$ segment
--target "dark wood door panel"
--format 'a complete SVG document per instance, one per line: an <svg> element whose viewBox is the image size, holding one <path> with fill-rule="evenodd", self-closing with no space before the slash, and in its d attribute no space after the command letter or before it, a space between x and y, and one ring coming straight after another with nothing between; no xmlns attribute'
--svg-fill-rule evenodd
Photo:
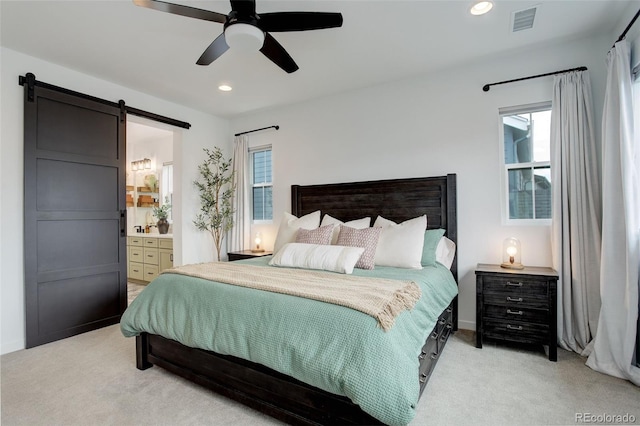
<svg viewBox="0 0 640 426"><path fill-rule="evenodd" d="M56 93L55 97L41 96L38 100L38 117L37 128L38 134L37 149L95 157L100 157L115 160L119 155L118 143L119 121L119 110L117 116L112 113L113 109L105 106L69 95ZM61 139L59 135L66 136ZM70 133L69 129L74 129Z"/></svg>
<svg viewBox="0 0 640 426"><path fill-rule="evenodd" d="M126 306L126 243L125 202L125 150L126 118L122 109L92 98L37 86L29 89L25 86L24 122L25 218L25 274L26 346L32 347L118 322Z"/></svg>
<svg viewBox="0 0 640 426"><path fill-rule="evenodd" d="M95 267L100 265L117 264L121 254L119 250L119 238L120 220L39 220L38 225L37 241L38 269L39 273L50 271L65 270L77 268Z"/></svg>
<svg viewBox="0 0 640 426"><path fill-rule="evenodd" d="M119 297L118 272L112 272L96 275L82 276L70 279L39 283L38 293L39 297L39 317L38 326L40 334L45 335L62 330L71 330L79 325L88 324L108 318L118 318L119 312Z"/></svg>
<svg viewBox="0 0 640 426"><path fill-rule="evenodd" d="M115 211L119 209L118 190L118 167L45 159L40 158L36 162L37 184L37 208L38 212L47 211Z"/></svg>

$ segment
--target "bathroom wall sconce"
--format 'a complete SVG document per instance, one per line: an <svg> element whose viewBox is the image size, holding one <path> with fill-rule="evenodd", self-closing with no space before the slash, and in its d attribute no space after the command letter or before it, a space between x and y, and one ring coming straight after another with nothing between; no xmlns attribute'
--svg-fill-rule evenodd
<svg viewBox="0 0 640 426"><path fill-rule="evenodd" d="M252 252L257 253L264 252L264 248L262 248L261 243L262 245L262 240L261 233L259 232L257 232L254 241L254 246L251 250Z"/></svg>
<svg viewBox="0 0 640 426"><path fill-rule="evenodd" d="M520 242L517 238L511 237L504 240L503 245L503 263L501 264L501 268L521 270L525 268L521 263L521 246Z"/></svg>
<svg viewBox="0 0 640 426"><path fill-rule="evenodd" d="M142 170L147 169L151 169L151 160L147 158L142 159L144 160L139 160L131 162L131 170L134 171Z"/></svg>

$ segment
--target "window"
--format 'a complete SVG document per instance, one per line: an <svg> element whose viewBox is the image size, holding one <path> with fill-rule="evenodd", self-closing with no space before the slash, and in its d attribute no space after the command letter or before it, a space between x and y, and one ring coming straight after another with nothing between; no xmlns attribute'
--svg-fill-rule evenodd
<svg viewBox="0 0 640 426"><path fill-rule="evenodd" d="M544 103L500 110L503 142L503 156L506 217L508 222L530 220L546 223L551 219L551 180L550 157L550 131L551 109L550 103Z"/></svg>
<svg viewBox="0 0 640 426"><path fill-rule="evenodd" d="M161 192L160 197L160 205L167 203L171 204L173 206L173 162L167 162L163 163L161 179L163 180L160 187ZM173 222L172 215L172 209L169 209L168 217L167 218L169 222Z"/></svg>
<svg viewBox="0 0 640 426"><path fill-rule="evenodd" d="M254 222L265 221L271 221L273 217L272 190L272 170L271 147L264 148L250 149L252 193L252 218Z"/></svg>

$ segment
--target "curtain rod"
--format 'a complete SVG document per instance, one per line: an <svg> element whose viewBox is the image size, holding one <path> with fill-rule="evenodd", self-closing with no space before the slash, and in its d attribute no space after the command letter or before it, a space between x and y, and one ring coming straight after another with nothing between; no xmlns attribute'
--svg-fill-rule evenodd
<svg viewBox="0 0 640 426"><path fill-rule="evenodd" d="M633 18L627 26L623 32L619 37L616 42L616 43L621 41L621 40L625 39L627 33L640 15L640 10L638 10ZM615 47L615 42L613 46L612 47L612 48Z"/></svg>
<svg viewBox="0 0 640 426"><path fill-rule="evenodd" d="M235 135L236 137L242 135L259 131L268 129L273 128L276 130L280 129L279 128L279 125L271 125L273 126L269 126L261 128L251 130L243 132L237 133Z"/></svg>
<svg viewBox="0 0 640 426"><path fill-rule="evenodd" d="M584 66L580 67L547 73L515 79L498 82L484 85L482 89L483 91L488 92L491 86L509 83L536 78L548 76L565 73L573 71L586 71L588 67Z"/></svg>

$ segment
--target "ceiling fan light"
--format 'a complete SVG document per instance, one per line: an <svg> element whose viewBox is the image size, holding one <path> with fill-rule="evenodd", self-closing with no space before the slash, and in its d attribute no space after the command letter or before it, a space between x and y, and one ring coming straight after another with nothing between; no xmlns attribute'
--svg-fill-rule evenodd
<svg viewBox="0 0 640 426"><path fill-rule="evenodd" d="M262 30L252 25L241 23L237 23L228 26L224 32L227 45L232 49L248 51L258 51L263 45L265 36Z"/></svg>
<svg viewBox="0 0 640 426"><path fill-rule="evenodd" d="M478 1L471 7L470 12L473 15L482 15L490 11L493 7L493 2L491 1Z"/></svg>

